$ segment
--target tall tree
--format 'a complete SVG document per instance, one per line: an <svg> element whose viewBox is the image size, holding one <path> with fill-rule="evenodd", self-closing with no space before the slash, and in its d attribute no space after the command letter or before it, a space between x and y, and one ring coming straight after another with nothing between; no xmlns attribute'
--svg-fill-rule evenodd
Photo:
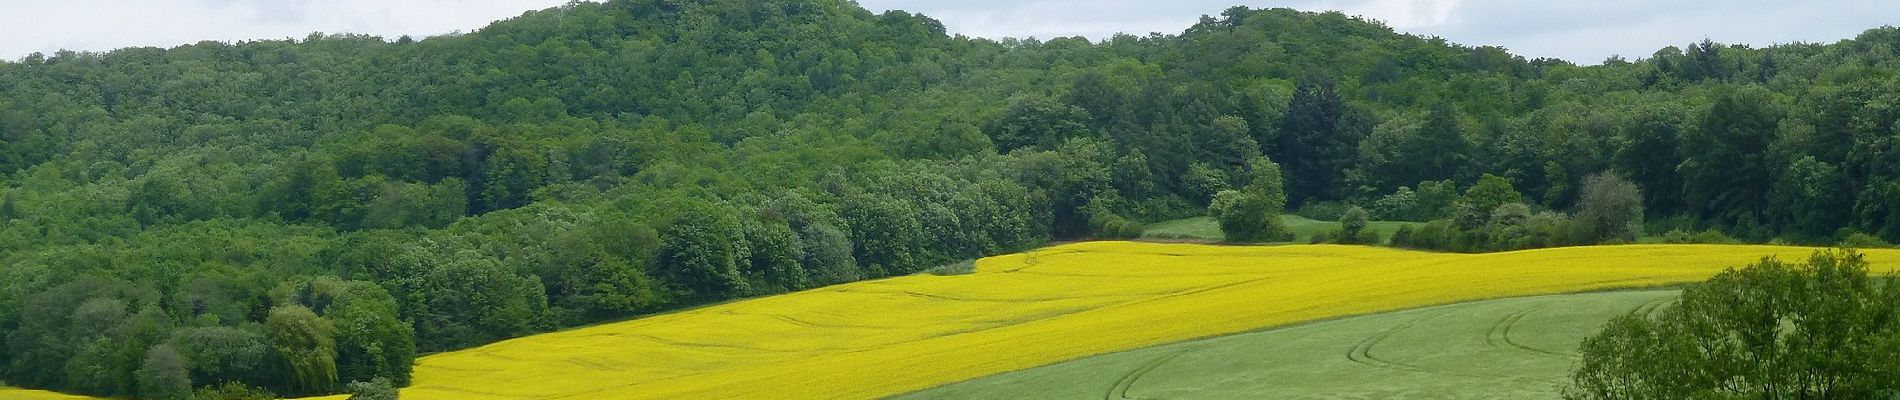
<svg viewBox="0 0 1900 400"><path fill-rule="evenodd" d="M140 398L153 400L185 400L191 396L192 385L185 359L170 346L158 345L147 351L142 366L136 371Z"/></svg>
<svg viewBox="0 0 1900 400"><path fill-rule="evenodd" d="M1722 92L1703 116L1699 129L1692 130L1684 139L1682 148L1685 158L1679 169L1684 183L1684 198L1696 215L1728 224L1754 224L1762 222L1760 214L1767 204L1770 186L1774 181L1768 157L1769 146L1775 136L1782 113L1774 104L1770 94L1760 89L1736 89Z"/></svg>
<svg viewBox="0 0 1900 400"><path fill-rule="evenodd" d="M1632 182L1643 188L1648 211L1661 214L1673 213L1681 209L1683 184L1678 174L1678 168L1684 160L1680 147L1682 119L1680 114L1664 110L1646 110L1637 115L1622 131L1623 145L1615 155L1614 164L1617 170L1628 174Z"/></svg>
<svg viewBox="0 0 1900 400"><path fill-rule="evenodd" d="M291 305L274 308L265 324L266 335L270 338L280 363L287 376L284 393L294 395L327 393L337 388L336 351L333 327L329 321L318 316L308 308L298 305Z"/></svg>
<svg viewBox="0 0 1900 400"><path fill-rule="evenodd" d="M1599 173L1584 180L1574 220L1589 243L1633 242L1642 234L1644 210L1642 191L1634 184L1612 173Z"/></svg>
<svg viewBox="0 0 1900 400"><path fill-rule="evenodd" d="M1277 146L1261 149L1265 151L1274 151L1272 157L1283 165L1292 206L1296 207L1306 199L1336 199L1346 170L1357 153L1356 147L1359 139L1343 122L1347 106L1335 89L1332 80L1330 79L1306 80L1298 84L1282 118Z"/></svg>

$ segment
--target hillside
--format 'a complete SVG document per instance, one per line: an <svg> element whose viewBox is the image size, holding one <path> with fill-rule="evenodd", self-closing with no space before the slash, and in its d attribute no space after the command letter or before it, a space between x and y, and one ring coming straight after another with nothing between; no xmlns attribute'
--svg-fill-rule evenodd
<svg viewBox="0 0 1900 400"><path fill-rule="evenodd" d="M32 55L0 64L0 380L10 385L112 396L140 395L136 373L149 364L185 389L235 382L285 395L335 394L344 383L380 377L407 384L415 355L464 349L518 337L722 302L893 276L1063 240L1134 237L1143 224L1203 215L1220 192L1283 179L1287 207L1363 205L1379 220L1430 221L1462 251L1492 250L1479 241L1518 248L1617 241L1561 235L1589 177L1610 171L1640 186L1650 231L1722 229L1745 240L1827 245L1847 237L1900 240L1900 169L1894 168L1900 29L1876 28L1851 41L1754 49L1706 42L1589 67L1410 35L1337 13L1230 8L1178 34L1117 37L1098 43L1076 38L990 40L947 35L938 20L903 12L875 14L844 0L618 0L537 10L469 33L420 39L317 33L306 38ZM1495 209L1458 210L1444 199L1487 178L1504 183L1540 230L1487 221Z"/></svg>

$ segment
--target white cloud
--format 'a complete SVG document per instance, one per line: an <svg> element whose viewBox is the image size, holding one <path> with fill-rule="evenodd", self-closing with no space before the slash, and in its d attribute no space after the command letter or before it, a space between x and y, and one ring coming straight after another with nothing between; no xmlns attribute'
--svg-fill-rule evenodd
<svg viewBox="0 0 1900 400"><path fill-rule="evenodd" d="M121 47L142 46L169 47L206 40L232 41L258 39L302 38L312 32L361 33L393 37L403 35L425 36L478 29L492 21L519 15L526 11L565 4L566 0L324 0L0 0L0 58L15 59L32 52L50 52L60 49L103 51Z"/></svg>
<svg viewBox="0 0 1900 400"><path fill-rule="evenodd" d="M1562 58L1592 64L1614 53L1636 59L1664 46L1685 44L1706 37L1721 42L1760 46L1792 42L1830 42L1855 36L1863 30L1900 21L1900 7L1892 7L1889 0L1837 0L1821 4L1772 0L1606 0L1578 1L1455 0L859 0L863 6L874 11L904 9L938 18L954 33L988 38L1082 36L1100 39L1116 34L1178 33L1195 23L1201 15L1217 14L1234 5L1341 11L1380 20L1400 31L1442 37L1461 44L1502 46L1525 56ZM0 59L16 59L28 53L66 49L101 51L130 46L168 47L200 41L299 38L315 31L361 33L390 37L409 35L420 37L478 29L491 21L562 4L563 0L0 0Z"/></svg>

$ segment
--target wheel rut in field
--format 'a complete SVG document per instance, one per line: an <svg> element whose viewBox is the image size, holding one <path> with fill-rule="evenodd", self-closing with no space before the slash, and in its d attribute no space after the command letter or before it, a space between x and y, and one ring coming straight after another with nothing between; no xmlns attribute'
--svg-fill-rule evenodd
<svg viewBox="0 0 1900 400"><path fill-rule="evenodd" d="M1487 334L1484 340L1487 345L1496 348L1520 351L1528 354L1574 360L1581 357L1574 354L1552 351L1523 344L1513 339L1511 335L1512 329L1524 318L1549 306L1547 303L1531 306L1505 316L1494 323Z"/></svg>

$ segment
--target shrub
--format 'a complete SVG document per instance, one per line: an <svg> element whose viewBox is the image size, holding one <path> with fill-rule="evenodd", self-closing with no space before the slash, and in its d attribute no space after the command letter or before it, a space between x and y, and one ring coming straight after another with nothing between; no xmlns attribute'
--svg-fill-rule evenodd
<svg viewBox="0 0 1900 400"><path fill-rule="evenodd" d="M1698 233L1691 233L1687 230L1679 229L1672 230L1664 235L1664 242L1672 244L1736 244L1742 242L1729 236L1720 230L1712 228Z"/></svg>
<svg viewBox="0 0 1900 400"><path fill-rule="evenodd" d="M1411 247L1411 243L1414 230L1410 225L1400 225L1390 238L1390 245L1400 247Z"/></svg>
<svg viewBox="0 0 1900 400"><path fill-rule="evenodd" d="M1291 240L1291 233L1278 216L1278 209L1271 205L1268 200L1257 195L1231 190L1219 192L1209 208L1209 215L1217 221L1228 242L1251 243Z"/></svg>
<svg viewBox="0 0 1900 400"><path fill-rule="evenodd" d="M346 400L397 400L399 393L387 379L378 377L368 382L363 382L359 381L348 384L348 388L351 394Z"/></svg>
<svg viewBox="0 0 1900 400"><path fill-rule="evenodd" d="M1900 356L1900 286L1879 283L1868 276L1868 265L1861 254L1839 251L1816 252L1803 264L1786 263L1770 258L1742 268L1729 270L1684 291L1677 302L1654 316L1635 312L1610 321L1600 333L1582 342L1582 361L1564 395L1568 399L1799 398L1839 398L1872 399L1890 395L1897 377L1892 367Z"/></svg>
<svg viewBox="0 0 1900 400"><path fill-rule="evenodd" d="M942 276L967 275L975 273L974 260L965 260L958 262L942 265L924 270L923 272L931 275Z"/></svg>
<svg viewBox="0 0 1900 400"><path fill-rule="evenodd" d="M1492 212L1502 205L1513 203L1524 203L1524 198L1507 179L1486 173L1475 186L1466 191L1456 204L1457 211L1454 220L1460 229L1474 229L1486 225Z"/></svg>
<svg viewBox="0 0 1900 400"><path fill-rule="evenodd" d="M1890 248L1895 246L1878 237L1854 230L1850 228L1848 229L1843 229L1840 235L1839 246L1847 248Z"/></svg>
<svg viewBox="0 0 1900 400"><path fill-rule="evenodd" d="M190 397L194 400L271 400L279 398L276 394L266 389L255 387L236 382L227 382L219 386L206 386L195 391Z"/></svg>
<svg viewBox="0 0 1900 400"><path fill-rule="evenodd" d="M1307 218L1319 221L1335 221L1340 219L1350 207L1340 202L1309 200L1296 209L1295 214Z"/></svg>
<svg viewBox="0 0 1900 400"><path fill-rule="evenodd" d="M1616 175L1601 172L1586 179L1579 200L1575 221L1583 236L1583 241L1591 243L1606 243L1629 242L1636 240L1641 234L1644 214L1643 195L1636 185Z"/></svg>
<svg viewBox="0 0 1900 400"><path fill-rule="evenodd" d="M1368 212L1362 208L1354 206L1346 208L1339 220L1342 226L1341 230L1333 234L1329 241L1344 244L1376 244L1380 242L1377 233L1369 230Z"/></svg>

